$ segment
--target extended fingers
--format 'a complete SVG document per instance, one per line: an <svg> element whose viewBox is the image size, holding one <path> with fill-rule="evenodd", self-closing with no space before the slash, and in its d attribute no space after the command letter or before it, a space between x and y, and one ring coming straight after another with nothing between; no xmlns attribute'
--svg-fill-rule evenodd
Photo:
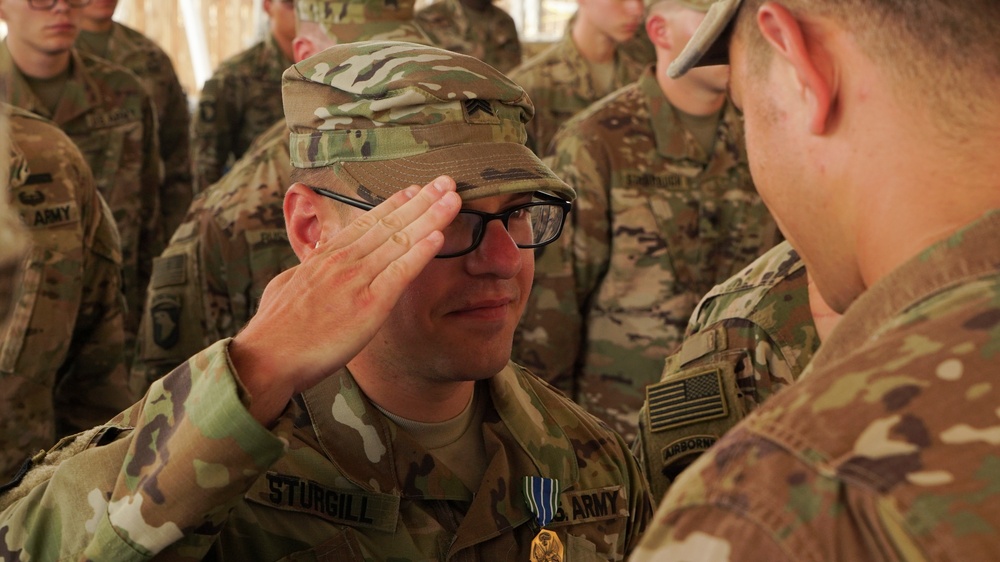
<svg viewBox="0 0 1000 562"><path fill-rule="evenodd" d="M451 222L461 205L460 199L454 192L456 185L450 177L442 176L420 189L412 187L394 195L371 211L355 220L348 228L352 240L350 253L358 258L379 252L384 260L383 266L404 253L432 233L441 230Z"/></svg>

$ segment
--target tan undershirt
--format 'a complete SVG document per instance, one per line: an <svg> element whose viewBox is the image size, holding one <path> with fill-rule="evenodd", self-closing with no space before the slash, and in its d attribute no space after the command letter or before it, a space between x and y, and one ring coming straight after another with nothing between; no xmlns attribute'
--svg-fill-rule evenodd
<svg viewBox="0 0 1000 562"><path fill-rule="evenodd" d="M451 469L467 488L473 493L478 489L486 467L486 456L482 428L482 424L485 411L486 389L477 385L472 397L463 411L453 419L436 423L425 423L406 419L386 411L377 405L376 406L383 414L405 431L438 460Z"/></svg>
<svg viewBox="0 0 1000 562"><path fill-rule="evenodd" d="M611 92L615 76L615 66L613 61L605 63L598 63L588 62L594 88L602 97Z"/></svg>
<svg viewBox="0 0 1000 562"><path fill-rule="evenodd" d="M714 144L719 124L722 118L722 112L721 110L713 114L702 116L693 115L677 110L678 117L682 124L694 137L697 142L703 149L706 155L711 155L713 152Z"/></svg>

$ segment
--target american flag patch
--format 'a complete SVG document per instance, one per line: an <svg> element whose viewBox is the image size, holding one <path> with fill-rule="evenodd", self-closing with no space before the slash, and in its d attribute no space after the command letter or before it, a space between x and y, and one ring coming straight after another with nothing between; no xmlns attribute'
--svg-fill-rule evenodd
<svg viewBox="0 0 1000 562"><path fill-rule="evenodd" d="M656 432L727 416L728 410L722 387L721 369L711 368L710 370L690 375L678 380L666 381L647 387L648 414L650 422L650 431Z"/></svg>

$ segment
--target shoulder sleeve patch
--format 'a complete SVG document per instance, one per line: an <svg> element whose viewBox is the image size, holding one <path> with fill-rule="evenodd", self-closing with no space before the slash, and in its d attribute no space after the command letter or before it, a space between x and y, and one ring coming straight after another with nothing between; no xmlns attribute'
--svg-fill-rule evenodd
<svg viewBox="0 0 1000 562"><path fill-rule="evenodd" d="M155 289L167 286L183 284L186 280L186 257L183 253L175 255L155 258L153 263L153 267L150 284L151 289Z"/></svg>
<svg viewBox="0 0 1000 562"><path fill-rule="evenodd" d="M698 369L682 378L665 381L646 387L650 431L657 432L714 419L727 417L729 410L722 385L722 373L718 366L713 365L702 369Z"/></svg>

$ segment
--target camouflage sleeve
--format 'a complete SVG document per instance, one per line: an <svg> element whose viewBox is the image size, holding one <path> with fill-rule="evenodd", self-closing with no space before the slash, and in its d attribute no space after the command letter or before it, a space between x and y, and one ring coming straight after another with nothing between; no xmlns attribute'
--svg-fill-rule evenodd
<svg viewBox="0 0 1000 562"><path fill-rule="evenodd" d="M577 190L578 196L559 240L540 251L536 258L534 281L527 305L515 335L514 359L576 400L576 367L582 354L585 329L585 307L601 276L600 269L607 260L609 249L608 236L590 236L607 229L606 200L604 181L600 179L604 173L605 162L585 145L576 131L567 131L557 137L555 154L546 161L557 175Z"/></svg>
<svg viewBox="0 0 1000 562"><path fill-rule="evenodd" d="M232 509L255 480L284 453L283 440L257 423L247 411L243 393L227 356L228 339L214 344L153 385L144 399L103 426L63 441L45 455L34 458L36 466L12 489L3 489L0 502L0 553L32 560L147 560L169 547L179 560L199 560L205 555ZM281 424L276 431L281 433L288 429Z"/></svg>
<svg viewBox="0 0 1000 562"><path fill-rule="evenodd" d="M57 436L70 435L103 423L133 403L140 395L129 391L125 358L124 297L121 291L121 258L120 242L111 211L93 186L88 189L85 182L90 178L81 178L80 192L93 196L82 205L83 241L83 274L81 300L70 346L58 384L54 390L54 407Z"/></svg>
<svg viewBox="0 0 1000 562"><path fill-rule="evenodd" d="M200 97L197 111L193 120L191 144L194 175L194 190L200 191L219 181L224 174L229 155L233 150L235 130L239 129L241 112L235 105L237 95L228 88L225 74L217 72L204 84Z"/></svg>
<svg viewBox="0 0 1000 562"><path fill-rule="evenodd" d="M162 200L160 195L163 179L163 168L159 153L159 147L157 121L152 101L148 96L143 96L143 159L140 180L143 185L141 191L144 201L142 207L142 226L138 251L138 285L139 295L144 295L151 276L153 259L160 254L165 245L162 216ZM142 310L127 312L126 331L135 334ZM140 298L137 304L141 306L144 301Z"/></svg>
<svg viewBox="0 0 1000 562"><path fill-rule="evenodd" d="M158 82L163 90L163 107L158 107L160 117L158 121L160 149L164 167L164 178L161 199L164 239L168 240L183 220L193 198L193 191L190 155L190 133L191 119L186 96L173 67L168 58L161 66L163 75Z"/></svg>
<svg viewBox="0 0 1000 562"><path fill-rule="evenodd" d="M165 251L154 261L153 272L146 297L146 304L139 330L135 360L132 365L130 376L132 391L143 392L157 379L169 372L210 343L222 337L211 329L210 312L206 305L206 296L218 292L207 287L202 257L206 229L215 226L209 213L204 207L204 197L198 197L194 201L184 223L179 226Z"/></svg>

